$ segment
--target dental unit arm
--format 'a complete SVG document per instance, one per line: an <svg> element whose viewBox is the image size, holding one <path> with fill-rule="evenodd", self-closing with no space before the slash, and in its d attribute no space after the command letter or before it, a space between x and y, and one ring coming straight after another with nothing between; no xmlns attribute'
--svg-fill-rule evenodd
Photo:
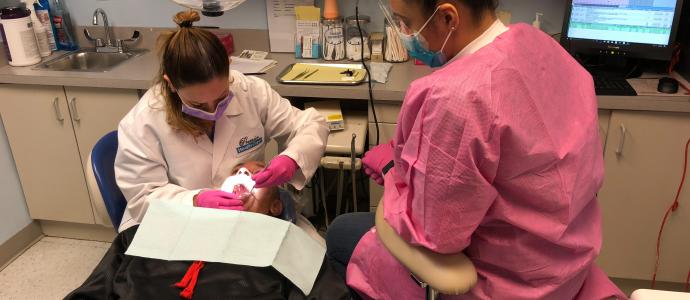
<svg viewBox="0 0 690 300"><path fill-rule="evenodd" d="M201 11L204 16L215 17L222 16L226 10L228 11L242 4L246 0L171 0L175 3L188 8L197 10Z"/></svg>

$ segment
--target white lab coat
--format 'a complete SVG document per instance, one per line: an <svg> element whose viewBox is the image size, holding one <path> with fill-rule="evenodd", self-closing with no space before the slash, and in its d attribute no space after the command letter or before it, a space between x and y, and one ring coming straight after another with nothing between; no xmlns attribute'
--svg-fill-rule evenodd
<svg viewBox="0 0 690 300"><path fill-rule="evenodd" d="M119 145L115 163L115 173L118 184L128 202L119 230L120 232L141 222L150 201L158 200L173 201L193 206L193 196L203 189L220 187L235 165L248 161L258 160L263 162L265 145L274 138L282 149L286 149L280 154L290 156L300 167L290 182L296 189L302 189L318 167L325 150L329 130L324 118L314 109L300 110L292 106L288 100L283 98L263 80L255 77L247 77L237 71L231 71L230 90L235 94L223 117L216 122L214 143L205 135L194 137L189 134L175 130L167 123L163 97L159 94L160 85L150 89L120 123L118 131Z"/></svg>

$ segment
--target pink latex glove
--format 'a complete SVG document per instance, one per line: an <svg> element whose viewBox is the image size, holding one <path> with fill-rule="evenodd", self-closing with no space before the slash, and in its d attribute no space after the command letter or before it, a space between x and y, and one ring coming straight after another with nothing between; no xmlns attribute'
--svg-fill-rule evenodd
<svg viewBox="0 0 690 300"><path fill-rule="evenodd" d="M366 175L368 176L378 184L383 185L384 184L383 173L383 168L390 163L393 159L393 142L392 140L388 143L379 145L374 147L367 152L365 154L362 160L363 168Z"/></svg>
<svg viewBox="0 0 690 300"><path fill-rule="evenodd" d="M285 155L279 155L272 160L266 168L258 173L253 175L252 178L256 183L255 188L274 187L288 182L292 178L299 167L293 159Z"/></svg>
<svg viewBox="0 0 690 300"><path fill-rule="evenodd" d="M200 192L196 197L195 206L200 207L219 209L234 210L244 211L244 203L241 199L240 196L232 193L228 193L220 190L207 190Z"/></svg>

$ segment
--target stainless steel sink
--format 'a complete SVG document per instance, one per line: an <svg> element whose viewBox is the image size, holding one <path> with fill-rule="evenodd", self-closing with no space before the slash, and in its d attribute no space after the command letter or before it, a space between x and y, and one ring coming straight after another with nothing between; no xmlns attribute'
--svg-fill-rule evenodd
<svg viewBox="0 0 690 300"><path fill-rule="evenodd" d="M92 72L106 72L132 58L147 52L145 49L132 49L122 53L102 53L96 52L92 49L83 49L71 52L45 62L38 65L35 69L40 70L65 71Z"/></svg>

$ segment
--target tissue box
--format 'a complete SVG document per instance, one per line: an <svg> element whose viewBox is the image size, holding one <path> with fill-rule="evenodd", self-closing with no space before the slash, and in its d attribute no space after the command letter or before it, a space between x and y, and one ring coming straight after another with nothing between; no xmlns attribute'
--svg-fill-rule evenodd
<svg viewBox="0 0 690 300"><path fill-rule="evenodd" d="M332 131L345 130L345 125L339 101L319 101L315 102L306 103L305 107L309 108L313 107L321 114L326 118L329 128Z"/></svg>

